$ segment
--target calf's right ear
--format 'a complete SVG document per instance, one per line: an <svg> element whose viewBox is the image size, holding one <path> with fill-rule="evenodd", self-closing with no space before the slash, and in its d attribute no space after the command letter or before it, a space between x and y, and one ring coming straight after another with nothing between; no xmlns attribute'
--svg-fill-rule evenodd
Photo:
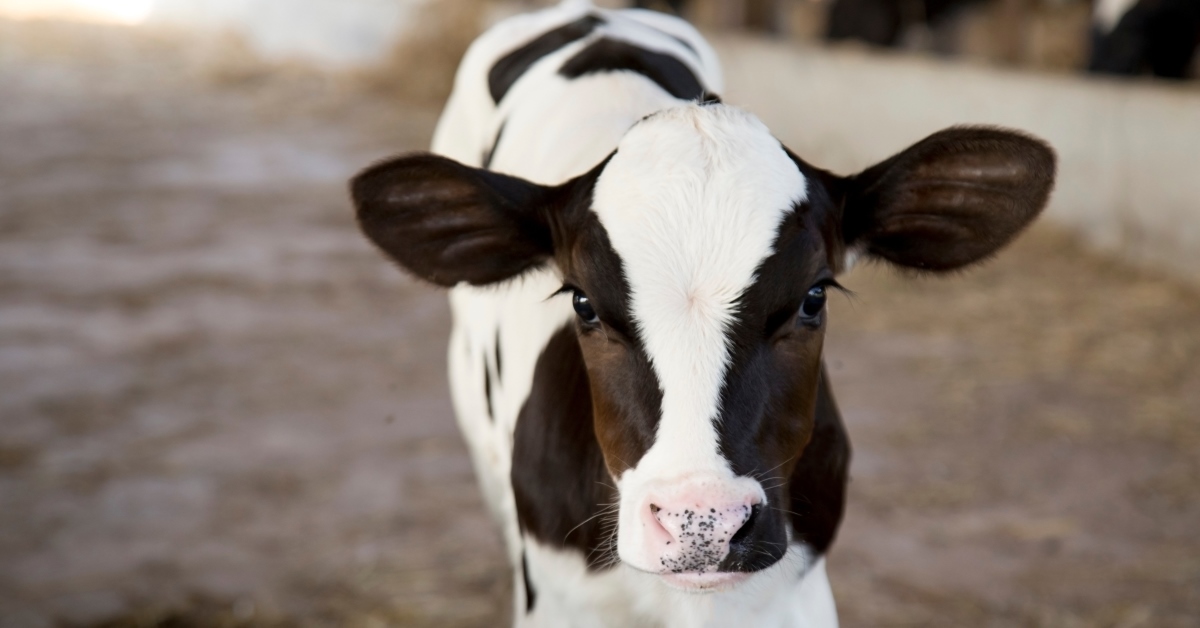
<svg viewBox="0 0 1200 628"><path fill-rule="evenodd" d="M841 182L844 202L842 230L847 247L903 267L935 272L953 270L980 261L1006 245L1042 211L1049 197L1055 177L1055 153L1046 143L1024 134L990 127L957 127L937 132L889 159Z"/></svg>
<svg viewBox="0 0 1200 628"><path fill-rule="evenodd" d="M506 280L548 260L554 252L549 218L559 190L501 174L464 165L443 157L422 152L382 162L360 173L351 181L351 191L361 229L382 251L418 277L446 287L465 281L476 286Z"/></svg>

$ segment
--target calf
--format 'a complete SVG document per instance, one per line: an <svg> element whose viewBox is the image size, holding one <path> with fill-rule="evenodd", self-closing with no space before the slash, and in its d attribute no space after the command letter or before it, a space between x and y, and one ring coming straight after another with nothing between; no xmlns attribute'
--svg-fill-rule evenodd
<svg viewBox="0 0 1200 628"><path fill-rule="evenodd" d="M1047 145L1023 135L984 127L945 130L858 174L844 178L812 166L786 149L754 116L717 100L722 80L713 51L693 29L673 17L642 11L607 11L574 2L504 21L475 41L463 60L430 153L407 155L370 167L351 182L362 231L384 252L418 277L453 289L449 369L454 406L490 508L502 527L515 581L515 622L520 625L837 625L823 560L842 518L850 449L822 361L827 295L855 259L866 258L931 272L956 269L986 257L1012 239L1043 208L1052 184L1055 158Z"/></svg>

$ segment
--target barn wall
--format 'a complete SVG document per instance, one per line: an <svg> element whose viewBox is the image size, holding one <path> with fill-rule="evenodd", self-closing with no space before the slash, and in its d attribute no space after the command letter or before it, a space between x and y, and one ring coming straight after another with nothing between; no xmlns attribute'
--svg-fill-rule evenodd
<svg viewBox="0 0 1200 628"><path fill-rule="evenodd" d="M267 59L301 58L335 67L349 67L370 63L384 57L408 26L414 13L429 0L262 0L156 0L145 23L152 26L163 25L205 31L229 31L243 36L252 49Z"/></svg>
<svg viewBox="0 0 1200 628"><path fill-rule="evenodd" d="M787 144L810 162L844 173L859 170L946 126L965 123L1002 125L1026 130L1047 139L1059 153L1059 181L1046 217L1079 233L1094 245L1146 266L1161 269L1200 283L1200 88L1149 82L1130 82L1060 75L1040 75L910 57L899 57L729 37L714 41L724 64L727 83L726 100L755 112Z"/></svg>

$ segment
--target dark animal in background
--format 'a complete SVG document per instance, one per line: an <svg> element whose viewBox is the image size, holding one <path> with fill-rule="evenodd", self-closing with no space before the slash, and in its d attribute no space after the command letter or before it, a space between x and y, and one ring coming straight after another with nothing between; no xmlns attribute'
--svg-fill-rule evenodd
<svg viewBox="0 0 1200 628"><path fill-rule="evenodd" d="M1092 50L1088 68L1090 72L1124 75L1136 75L1148 72L1159 77L1180 79L1189 77L1200 36L1200 0L1097 0L1092 30Z"/></svg>
<svg viewBox="0 0 1200 628"><path fill-rule="evenodd" d="M772 34L780 34L785 27L783 18L785 6L790 2L808 1L810 0L723 0L717 3L723 10L719 11L728 26L736 26L749 30ZM659 10L683 17L686 8L694 4L689 0L635 0L632 4L633 8Z"/></svg>
<svg viewBox="0 0 1200 628"><path fill-rule="evenodd" d="M892 47L898 45L905 29L918 24L933 26L949 17L959 9L984 0L832 0L829 6L826 38L832 41L855 40L879 46Z"/></svg>
<svg viewBox="0 0 1200 628"><path fill-rule="evenodd" d="M633 7L640 9L655 9L662 5L666 5L670 10L676 14L681 14L684 6L687 0L662 0L658 2L651 0L634 0Z"/></svg>

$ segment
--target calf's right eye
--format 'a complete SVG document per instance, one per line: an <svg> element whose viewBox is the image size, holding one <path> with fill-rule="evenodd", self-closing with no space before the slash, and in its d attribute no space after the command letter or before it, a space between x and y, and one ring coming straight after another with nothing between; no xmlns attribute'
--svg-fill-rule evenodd
<svg viewBox="0 0 1200 628"><path fill-rule="evenodd" d="M599 322L598 316L591 304L590 299L580 291L576 290L573 294L573 305L574 309L581 321L587 324L594 324Z"/></svg>

